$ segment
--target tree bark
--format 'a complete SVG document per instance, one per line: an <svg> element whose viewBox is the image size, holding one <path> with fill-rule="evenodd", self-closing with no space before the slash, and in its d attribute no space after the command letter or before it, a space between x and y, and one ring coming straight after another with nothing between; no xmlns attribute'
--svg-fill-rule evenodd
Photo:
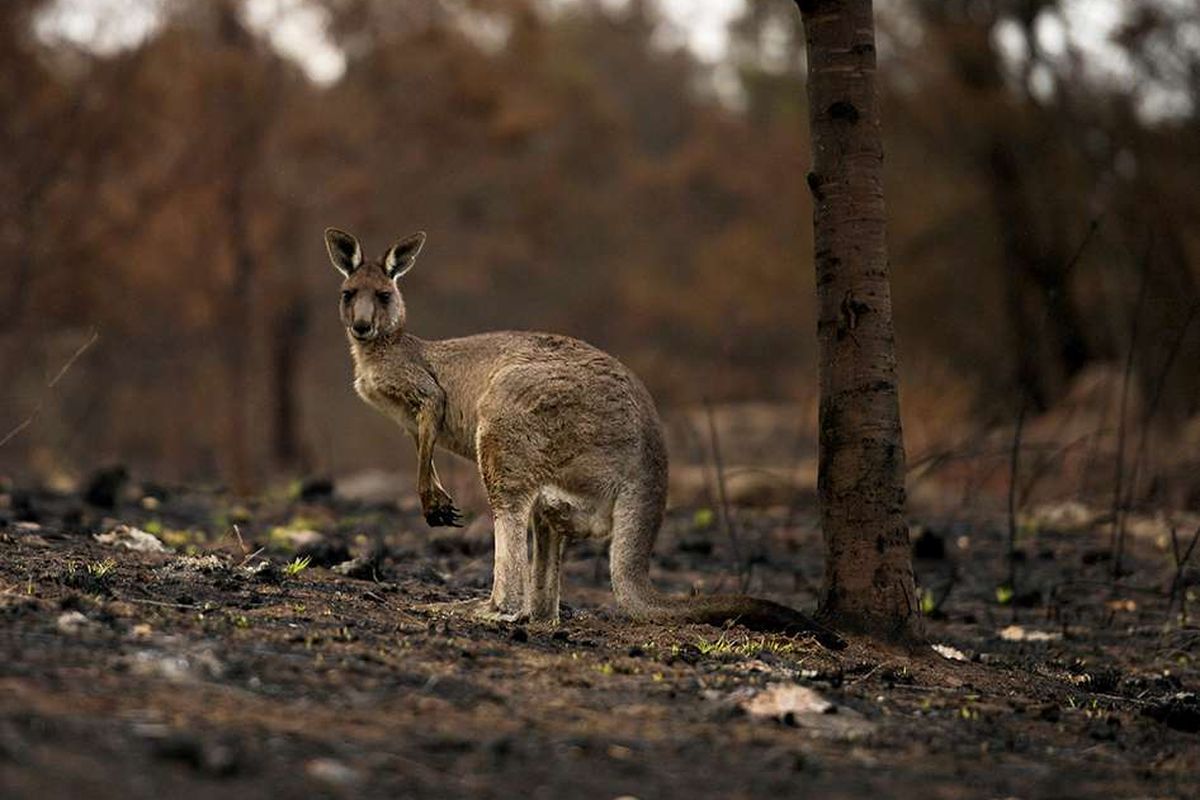
<svg viewBox="0 0 1200 800"><path fill-rule="evenodd" d="M814 198L815 261L819 311L820 415L819 491L826 556L820 613L840 628L893 639L913 639L919 627L905 507L905 459L899 412L896 362L886 247L882 165L883 155L875 77L876 62L872 0L797 0L803 18L807 50L809 114L813 146L813 168L807 179Z"/></svg>

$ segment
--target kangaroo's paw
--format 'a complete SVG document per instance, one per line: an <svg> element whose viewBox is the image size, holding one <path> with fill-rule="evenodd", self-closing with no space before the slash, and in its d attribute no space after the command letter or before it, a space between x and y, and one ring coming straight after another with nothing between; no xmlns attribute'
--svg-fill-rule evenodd
<svg viewBox="0 0 1200 800"><path fill-rule="evenodd" d="M462 527L463 523L462 513L454 504L452 498L443 491L435 489L422 498L422 507L424 516L428 524L432 527Z"/></svg>
<svg viewBox="0 0 1200 800"><path fill-rule="evenodd" d="M462 513L452 505L434 507L424 512L425 518L428 524L433 527L463 527L463 521Z"/></svg>

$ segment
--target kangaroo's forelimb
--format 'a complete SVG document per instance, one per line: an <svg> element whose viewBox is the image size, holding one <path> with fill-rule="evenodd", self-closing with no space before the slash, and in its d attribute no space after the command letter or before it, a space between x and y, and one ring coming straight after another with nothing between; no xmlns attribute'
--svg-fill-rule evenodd
<svg viewBox="0 0 1200 800"><path fill-rule="evenodd" d="M415 414L416 430L414 437L417 452L418 480L418 493L423 513L429 526L462 527L462 516L438 478L433 458L437 438L444 416L445 398L440 389L424 399Z"/></svg>

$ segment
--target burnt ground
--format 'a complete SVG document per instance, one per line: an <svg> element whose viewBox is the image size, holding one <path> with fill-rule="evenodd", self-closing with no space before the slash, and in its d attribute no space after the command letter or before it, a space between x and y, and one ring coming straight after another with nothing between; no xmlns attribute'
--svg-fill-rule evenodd
<svg viewBox="0 0 1200 800"><path fill-rule="evenodd" d="M959 649L964 662L925 649L909 653L858 641L834 653L809 640L695 626L668 628L622 621L613 607L601 550L579 546L571 554L564 595L570 615L558 629L492 624L424 605L483 596L490 576L490 533L485 519L460 530L429 530L412 510L339 500L317 485L240 505L217 492L145 487L146 498L103 511L77 496L15 491L5 495L0 545L0 791L5 798L106 797L596 797L762 797L780 794L831 797L1200 797L1199 630L1166 608L1174 564L1160 537L1139 533L1129 541L1128 574L1112 589L1105 530L1025 526L1015 594L996 590L1005 573L1003 524L924 521L917 560L930 642ZM754 592L811 608L822 554L811 511L739 510L740 550L752 559ZM656 581L675 592L733 590L736 571L711 510L674 511L659 541ZM119 521L148 530L175 551L149 554L94 540ZM816 691L797 707L770 708L768 688L795 685ZM331 567L360 555L353 578Z"/></svg>

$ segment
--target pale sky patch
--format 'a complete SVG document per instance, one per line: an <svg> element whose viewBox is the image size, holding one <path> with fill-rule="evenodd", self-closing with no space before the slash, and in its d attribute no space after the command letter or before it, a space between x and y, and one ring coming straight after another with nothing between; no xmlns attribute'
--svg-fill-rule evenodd
<svg viewBox="0 0 1200 800"><path fill-rule="evenodd" d="M56 0L37 19L34 26L35 33L45 41L60 41L87 48L103 54L112 53L135 45L155 30L160 21L161 15L160 3L155 0Z"/></svg>
<svg viewBox="0 0 1200 800"><path fill-rule="evenodd" d="M1137 79L1131 61L1111 39L1129 6L1121 0L1064 0L1062 16L1045 12L1034 28L1040 50L1052 60L1067 59L1072 50L1082 55L1086 75L1129 91ZM163 0L55 0L35 24L38 35L48 41L58 40L106 53L133 46L153 32L162 19ZM326 11L303 0L247 0L246 24L267 37L281 54L299 64L315 82L326 84L336 81L345 70L345 54L326 36ZM659 36L665 45L687 45L700 61L716 66L715 78L730 78L732 67L726 60L729 42L728 25L744 9L744 0L658 0L666 23ZM1149 87L1140 100L1142 111L1151 117L1169 116L1189 110L1174 93ZM1028 57L1022 35L1014 23L1001 23L994 31L995 42L1012 66L1018 66ZM1052 92L1050 73L1041 75L1034 71L1034 92ZM542 0L552 7L587 0ZM1166 7L1196 0L1158 0ZM620 6L629 0L602 0L612 6ZM880 0L880 8L899 0Z"/></svg>
<svg viewBox="0 0 1200 800"><path fill-rule="evenodd" d="M246 23L267 37L280 54L299 63L313 81L324 84L335 82L345 72L346 62L344 53L330 41L326 34L328 15L322 8L297 0L249 0L246 5Z"/></svg>

